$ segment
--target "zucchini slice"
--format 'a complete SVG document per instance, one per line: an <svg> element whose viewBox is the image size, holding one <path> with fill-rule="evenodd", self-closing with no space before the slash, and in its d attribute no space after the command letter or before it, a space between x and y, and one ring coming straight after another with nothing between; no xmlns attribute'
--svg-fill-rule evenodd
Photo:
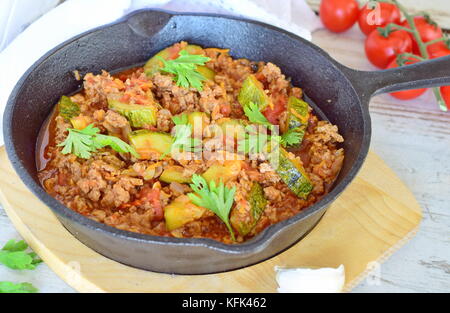
<svg viewBox="0 0 450 313"><path fill-rule="evenodd" d="M201 46L189 44L182 50L186 50L188 53L196 55L203 54L203 48Z"/></svg>
<svg viewBox="0 0 450 313"><path fill-rule="evenodd" d="M78 115L78 116L71 118L70 121L74 129L81 130L82 130L88 126L91 122L91 120L89 117L82 115Z"/></svg>
<svg viewBox="0 0 450 313"><path fill-rule="evenodd" d="M308 122L310 114L309 113L309 104L304 101L291 95L288 102L288 129L291 129L299 127L303 127L306 129Z"/></svg>
<svg viewBox="0 0 450 313"><path fill-rule="evenodd" d="M144 66L144 70L145 74L149 77L151 77L156 73L163 67L163 63L159 60L158 56L166 60L170 58L170 53L169 48L167 48L159 52L147 61L147 62Z"/></svg>
<svg viewBox="0 0 450 313"><path fill-rule="evenodd" d="M250 233L253 228L254 228L261 217L266 207L268 201L265 196L263 188L260 184L255 182L253 184L249 193L247 201L238 202L235 208L231 211L230 221L233 227L238 231L240 235L245 236Z"/></svg>
<svg viewBox="0 0 450 313"><path fill-rule="evenodd" d="M183 195L176 199L164 208L164 213L166 228L170 231L174 230L183 226L188 223L201 218L207 209L195 205L190 201L189 196Z"/></svg>
<svg viewBox="0 0 450 313"><path fill-rule="evenodd" d="M141 128L146 125L150 125L152 126L156 125L157 119L157 108L152 105L140 105L126 104L116 100L108 99L108 104L110 109L115 111L121 115L127 118L131 126L135 128Z"/></svg>
<svg viewBox="0 0 450 313"><path fill-rule="evenodd" d="M297 129L301 135L301 139L300 144L303 139L307 128L310 114L309 111L309 105L304 101L295 97L291 96L289 99L287 108L288 116L286 121L287 125L286 129L289 130L293 129Z"/></svg>
<svg viewBox="0 0 450 313"><path fill-rule="evenodd" d="M199 65L198 67L197 65L197 71L204 76L207 80L214 81L216 75L215 71L214 71L206 66Z"/></svg>
<svg viewBox="0 0 450 313"><path fill-rule="evenodd" d="M237 139L239 138L243 138L245 134L245 125L243 121L242 120L227 118L222 118L216 121L217 125L221 128L222 133L224 137Z"/></svg>
<svg viewBox="0 0 450 313"><path fill-rule="evenodd" d="M131 145L140 155L142 159L150 159L155 152L161 154L170 154L170 152L173 141L172 137L168 134L165 133L153 132L146 130L140 130L129 133L129 140Z"/></svg>
<svg viewBox="0 0 450 313"><path fill-rule="evenodd" d="M191 176L185 176L184 173L184 168L180 166L167 166L164 170L162 174L159 179L164 182L169 183L175 182L180 183L190 183L191 181Z"/></svg>
<svg viewBox="0 0 450 313"><path fill-rule="evenodd" d="M269 104L272 108L273 106L270 97L265 93L264 88L261 82L256 79L255 75L251 74L246 79L243 83L238 96L238 101L243 107L249 105L250 102L257 104L260 110L264 110Z"/></svg>
<svg viewBox="0 0 450 313"><path fill-rule="evenodd" d="M77 103L73 102L70 98L66 96L62 96L59 101L57 106L60 117L61 116L67 121L79 115L81 111L80 112L80 107Z"/></svg>
<svg viewBox="0 0 450 313"><path fill-rule="evenodd" d="M288 152L281 147L279 147L279 155L278 166L276 171L282 180L299 198L306 199L312 190L313 186L303 166L298 160L294 159L290 159ZM274 154L270 154L270 157L274 157Z"/></svg>
<svg viewBox="0 0 450 313"><path fill-rule="evenodd" d="M193 134L196 136L202 136L205 128L209 125L210 121L210 119L207 113L203 112L192 112L188 114L188 122L192 127Z"/></svg>
<svg viewBox="0 0 450 313"><path fill-rule="evenodd" d="M223 164L219 163L214 164L202 175L205 180L209 183L214 180L216 184L219 184L221 180L224 184L228 182L237 178L242 168L242 161L238 160L231 161L225 161Z"/></svg>

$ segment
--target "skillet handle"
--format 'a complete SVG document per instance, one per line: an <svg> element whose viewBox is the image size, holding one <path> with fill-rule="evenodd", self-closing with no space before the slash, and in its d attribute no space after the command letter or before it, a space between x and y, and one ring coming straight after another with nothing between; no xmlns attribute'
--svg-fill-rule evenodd
<svg viewBox="0 0 450 313"><path fill-rule="evenodd" d="M398 68L380 71L360 71L347 68L344 68L348 78L353 84L357 92L364 98L369 98L374 95L412 89L436 87L450 85L450 56L440 58Z"/></svg>

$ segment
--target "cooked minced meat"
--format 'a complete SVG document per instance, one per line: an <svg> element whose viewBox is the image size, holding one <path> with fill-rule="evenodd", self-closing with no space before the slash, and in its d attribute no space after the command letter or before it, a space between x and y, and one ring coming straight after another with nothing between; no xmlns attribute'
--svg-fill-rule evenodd
<svg viewBox="0 0 450 313"><path fill-rule="evenodd" d="M330 190L343 164L344 152L338 145L344 141L337 127L319 119L302 99L303 93L299 87L294 87L275 64L231 58L227 50L194 46L180 42L158 54L169 60L175 60L183 49L193 55L202 55L210 58L202 68L196 68L203 76L201 90L192 86L187 88L178 84L174 75L155 67L155 58L145 66L131 69L113 76L104 70L100 75L85 74L83 91L69 98L76 107L74 116L65 115L57 108L41 134L49 137L48 143L41 148L39 177L47 192L73 210L96 221L124 230L158 236L171 236L181 238L210 238L226 243L239 243L252 238L268 226L289 218L321 199ZM247 134L247 128L254 124L244 110L248 97L257 104L266 120L279 128L282 136L297 132L296 142L281 148L283 157L278 165L272 163L269 154L257 153L252 158L236 148ZM193 191L191 182L193 175L199 175L209 182L224 183L226 190L236 189L229 217L235 240L223 220L211 210L194 204L189 196ZM112 146L102 146L92 150L88 158L62 150L70 129L83 130L91 124L103 135L111 136L134 148L138 154L133 155ZM170 144L176 130L175 117L184 117L190 122L195 121L190 140L203 143L203 151L183 151L176 153L161 150L161 145ZM223 129L232 125L232 133L217 138L217 129ZM137 119L131 114L142 109L148 112Z"/></svg>

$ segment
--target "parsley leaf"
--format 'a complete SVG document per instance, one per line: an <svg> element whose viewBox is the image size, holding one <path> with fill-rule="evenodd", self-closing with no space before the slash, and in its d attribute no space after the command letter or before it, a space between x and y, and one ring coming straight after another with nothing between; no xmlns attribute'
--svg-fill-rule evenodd
<svg viewBox="0 0 450 313"><path fill-rule="evenodd" d="M23 240L19 241L14 241L16 240L12 239L8 241L2 249L4 251L14 252L19 251L23 251L27 249L28 248L28 244L24 241Z"/></svg>
<svg viewBox="0 0 450 313"><path fill-rule="evenodd" d="M266 132L259 132L255 125L250 125L245 127L244 139L238 141L238 152L246 154L259 154L264 152L267 145L267 143L270 138Z"/></svg>
<svg viewBox="0 0 450 313"><path fill-rule="evenodd" d="M252 102L247 103L249 104L243 107L244 111L250 122L270 127L274 126L267 119L260 111L258 105Z"/></svg>
<svg viewBox="0 0 450 313"><path fill-rule="evenodd" d="M175 125L188 125L189 121L188 120L188 115L186 114L179 114L181 115L173 116L172 119Z"/></svg>
<svg viewBox="0 0 450 313"><path fill-rule="evenodd" d="M285 134L284 133L281 137L281 144L285 147L286 147L299 144L302 140L304 135L304 131L303 131L298 128L288 130Z"/></svg>
<svg viewBox="0 0 450 313"><path fill-rule="evenodd" d="M249 154L254 153L262 153L266 142L273 139L278 140L280 144L286 147L294 145L300 143L305 133L298 128L289 130L284 134L280 137L281 136L269 136L262 134L252 135L250 129L250 134L246 134L245 139L239 142L238 143L238 151ZM268 127L272 132L274 125L270 123L264 115L260 111L258 105L250 101L248 105L244 106L244 111L250 122ZM248 132L249 130L247 127L246 129Z"/></svg>
<svg viewBox="0 0 450 313"><path fill-rule="evenodd" d="M174 140L171 149L173 152L173 149L178 149L182 151L195 152L201 151L200 150L201 141L196 138L192 138L192 126L188 122L188 117L185 113L181 115L172 117L172 119L175 124L174 131L175 131Z"/></svg>
<svg viewBox="0 0 450 313"><path fill-rule="evenodd" d="M243 139L238 141L238 152L251 155L260 154L266 154L270 152L268 151L274 149L269 147L276 147L282 143L282 137L275 135L268 135L266 131L259 129L254 125L250 125L245 127L245 133Z"/></svg>
<svg viewBox="0 0 450 313"><path fill-rule="evenodd" d="M33 252L26 253L25 251L29 246L23 241L9 240L6 244L0 251L0 263L12 269L21 270L26 269L31 270L35 269L38 264L43 261Z"/></svg>
<svg viewBox="0 0 450 313"><path fill-rule="evenodd" d="M93 140L93 136L99 132L99 129L93 127L93 124L89 124L85 129L81 130L71 129L67 129L69 133L65 141L57 146L64 147L61 153L66 154L72 153L81 158L89 159L91 155L91 152L96 152L97 148Z"/></svg>
<svg viewBox="0 0 450 313"><path fill-rule="evenodd" d="M33 286L32 284L28 283L14 283L6 281L0 281L0 293L37 293L38 289Z"/></svg>
<svg viewBox="0 0 450 313"><path fill-rule="evenodd" d="M194 174L192 178L192 183L190 186L195 193L189 193L188 196L194 204L208 209L215 213L226 225L231 235L233 241L235 241L235 236L229 220L229 216L234 200L234 196L236 191L236 187L229 189L221 182L217 187L215 182L211 181L209 185L202 176Z"/></svg>
<svg viewBox="0 0 450 313"><path fill-rule="evenodd" d="M67 154L71 153L81 158L87 159L91 157L91 153L96 151L104 147L109 146L114 150L120 153L129 153L138 158L139 156L135 149L117 137L99 134L100 130L91 124L82 130L71 129L67 129L69 133L65 141L57 145L60 147L64 147L62 151L63 154Z"/></svg>
<svg viewBox="0 0 450 313"><path fill-rule="evenodd" d="M197 69L197 65L205 65L206 62L210 61L210 58L200 55L195 55L191 54L184 50L181 50L178 58L174 60L166 60L159 56L156 56L163 62L164 66L161 71L173 74L175 75L174 79L178 86L181 86L185 88L193 87L200 91L203 89L202 81L207 80Z"/></svg>
<svg viewBox="0 0 450 313"><path fill-rule="evenodd" d="M133 148L125 142L121 140L121 139L114 136L110 136L99 134L95 136L94 135L93 141L101 147L109 146L114 150L120 153L130 153L137 158L139 158L139 154L136 152L134 148Z"/></svg>

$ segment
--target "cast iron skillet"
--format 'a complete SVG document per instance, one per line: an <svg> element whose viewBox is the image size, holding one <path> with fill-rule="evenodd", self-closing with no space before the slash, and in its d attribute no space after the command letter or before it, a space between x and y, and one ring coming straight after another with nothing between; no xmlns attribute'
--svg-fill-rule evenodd
<svg viewBox="0 0 450 313"><path fill-rule="evenodd" d="M25 185L51 209L67 229L82 242L96 251L114 260L140 268L159 272L183 274L202 274L233 270L266 260L293 245L315 226L328 207L354 178L368 153L371 131L368 103L372 94L422 87L450 85L450 57L444 58L399 69L379 72L362 72L353 70L337 63L318 47L286 31L258 22L217 15L195 14L179 14L161 11L143 10L134 13L113 24L90 31L66 42L51 51L30 68L17 84L9 99L4 117L4 137L9 158ZM79 83L73 77L72 70L78 70L83 75L89 72L99 73L103 69L111 71L141 63L160 50L182 40L206 47L230 48L233 57L272 62L281 67L283 73L292 78L292 83L303 88L317 114L337 125L345 140L344 146L346 155L342 170L332 191L316 204L290 219L270 227L249 242L237 245L227 245L207 239L180 239L148 236L120 230L90 220L69 209L47 194L40 185L37 176L35 157L36 140L40 128L61 95L69 94L80 88Z"/></svg>

